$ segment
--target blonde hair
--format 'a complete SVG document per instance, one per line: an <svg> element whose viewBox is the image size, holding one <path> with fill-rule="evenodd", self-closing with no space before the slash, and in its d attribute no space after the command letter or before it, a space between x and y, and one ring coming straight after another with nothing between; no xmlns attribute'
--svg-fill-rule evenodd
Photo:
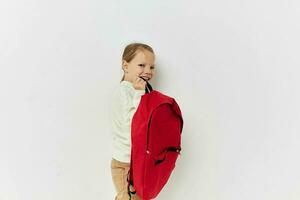
<svg viewBox="0 0 300 200"><path fill-rule="evenodd" d="M136 55L139 51L145 51L145 50L149 51L154 54L154 52L152 48L149 45L141 43L131 43L126 46L123 52L122 59L123 60L127 61L125 62L130 62ZM125 76L125 74L123 74L123 76L121 80L121 83L124 80Z"/></svg>

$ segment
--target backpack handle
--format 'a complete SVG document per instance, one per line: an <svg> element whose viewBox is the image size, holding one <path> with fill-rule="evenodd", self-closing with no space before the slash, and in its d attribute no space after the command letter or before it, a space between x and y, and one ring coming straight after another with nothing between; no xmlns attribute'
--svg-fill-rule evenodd
<svg viewBox="0 0 300 200"><path fill-rule="evenodd" d="M146 80L142 77L138 77L144 80L146 82L145 93L149 93L153 90L152 87L147 80Z"/></svg>

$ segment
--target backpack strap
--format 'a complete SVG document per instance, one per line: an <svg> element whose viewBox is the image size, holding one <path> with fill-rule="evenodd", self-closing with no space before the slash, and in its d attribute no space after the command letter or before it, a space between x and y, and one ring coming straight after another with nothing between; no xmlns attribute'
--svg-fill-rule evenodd
<svg viewBox="0 0 300 200"><path fill-rule="evenodd" d="M127 187L127 191L129 196L129 200L131 200L131 195L136 193L136 191L132 191L131 192L130 187L133 187L133 183L132 168L132 157L130 161L130 166L127 176L127 184L128 182Z"/></svg>
<svg viewBox="0 0 300 200"><path fill-rule="evenodd" d="M148 93L149 93L153 90L152 87L147 80L146 80L142 77L138 77L142 79L147 83L145 88L145 92Z"/></svg>
<svg viewBox="0 0 300 200"><path fill-rule="evenodd" d="M131 191L130 188L133 187L133 180L130 180L129 176L130 178L130 171L128 172L127 181L128 182L127 189L129 197L129 200L131 200L131 196L132 194L136 194L136 191Z"/></svg>

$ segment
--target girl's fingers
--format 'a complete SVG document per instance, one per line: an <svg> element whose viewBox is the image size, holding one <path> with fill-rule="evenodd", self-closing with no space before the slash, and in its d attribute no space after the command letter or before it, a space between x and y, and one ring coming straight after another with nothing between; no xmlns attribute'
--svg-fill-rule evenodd
<svg viewBox="0 0 300 200"><path fill-rule="evenodd" d="M137 80L139 82L144 82L144 80L143 79L138 77Z"/></svg>

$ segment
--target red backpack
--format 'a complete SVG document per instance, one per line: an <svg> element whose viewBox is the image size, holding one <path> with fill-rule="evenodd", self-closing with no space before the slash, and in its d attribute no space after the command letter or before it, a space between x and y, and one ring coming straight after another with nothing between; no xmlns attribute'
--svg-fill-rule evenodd
<svg viewBox="0 0 300 200"><path fill-rule="evenodd" d="M167 182L175 166L175 163L181 150L181 134L183 126L183 118L179 107L174 98L172 98L152 89L151 85L146 81L147 85L145 89L147 93L142 96L138 107L132 119L131 128L131 157L130 168L128 178L128 193L131 200L131 194L137 193L143 200L149 200L155 198L159 193ZM134 186L135 192L130 191L130 186Z"/></svg>

